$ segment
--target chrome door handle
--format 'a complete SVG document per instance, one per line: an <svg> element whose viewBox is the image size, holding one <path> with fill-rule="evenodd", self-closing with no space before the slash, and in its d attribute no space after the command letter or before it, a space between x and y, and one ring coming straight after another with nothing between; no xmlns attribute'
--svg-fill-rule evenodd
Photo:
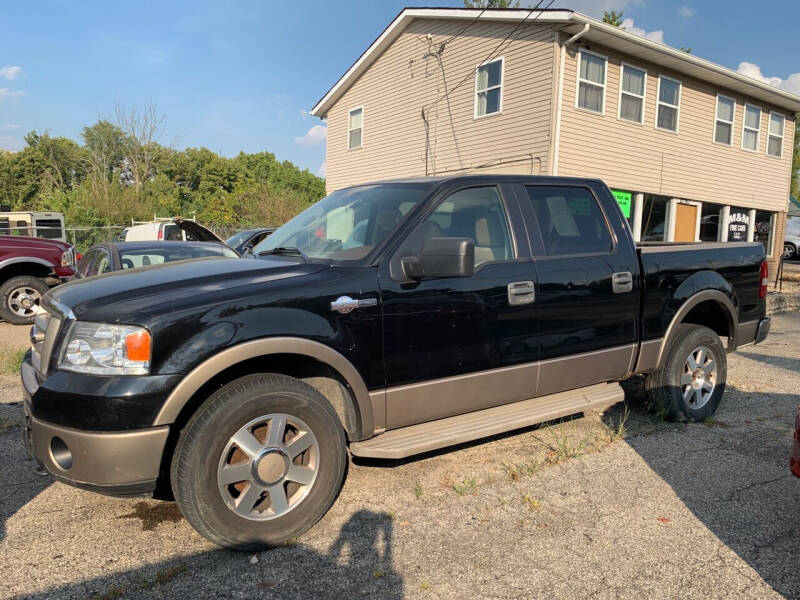
<svg viewBox="0 0 800 600"><path fill-rule="evenodd" d="M612 275L612 287L613 293L627 293L633 291L633 275L629 272L617 272Z"/></svg>
<svg viewBox="0 0 800 600"><path fill-rule="evenodd" d="M535 284L531 281L510 282L507 287L509 305L514 306L533 303L535 300Z"/></svg>
<svg viewBox="0 0 800 600"><path fill-rule="evenodd" d="M342 296L330 303L331 310L343 314L347 314L357 309L368 307L377 306L377 298L359 299L354 299L348 296Z"/></svg>

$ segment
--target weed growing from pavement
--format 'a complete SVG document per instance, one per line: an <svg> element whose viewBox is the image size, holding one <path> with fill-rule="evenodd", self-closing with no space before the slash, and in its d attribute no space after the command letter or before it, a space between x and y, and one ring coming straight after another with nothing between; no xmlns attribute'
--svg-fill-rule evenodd
<svg viewBox="0 0 800 600"><path fill-rule="evenodd" d="M422 487L420 484L416 484L413 488L414 493L417 500L418 500L423 496L424 492Z"/></svg>
<svg viewBox="0 0 800 600"><path fill-rule="evenodd" d="M0 417L0 433L14 427L18 424L6 417Z"/></svg>
<svg viewBox="0 0 800 600"><path fill-rule="evenodd" d="M707 427L711 428L713 427L724 428L728 428L731 426L726 422L717 420L710 416L703 419L703 424Z"/></svg>
<svg viewBox="0 0 800 600"><path fill-rule="evenodd" d="M460 496L462 496L469 492L474 492L477 487L477 483L475 478L465 478L461 483L457 483L452 486L453 490Z"/></svg>
<svg viewBox="0 0 800 600"><path fill-rule="evenodd" d="M532 497L525 493L522 497L522 501L533 511L538 511L541 507L541 502L538 500Z"/></svg>
<svg viewBox="0 0 800 600"><path fill-rule="evenodd" d="M121 586L115 585L110 588L100 595L100 593L92 595L92 600L113 600L122 596L127 591Z"/></svg>

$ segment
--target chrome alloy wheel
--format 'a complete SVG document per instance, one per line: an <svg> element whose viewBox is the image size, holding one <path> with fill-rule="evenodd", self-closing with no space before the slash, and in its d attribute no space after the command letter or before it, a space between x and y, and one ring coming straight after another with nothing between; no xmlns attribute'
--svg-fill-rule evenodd
<svg viewBox="0 0 800 600"><path fill-rule="evenodd" d="M35 314L37 307L40 303L42 296L38 291L30 287L24 286L12 290L9 295L7 301L9 309L15 314L20 317L27 318L31 317Z"/></svg>
<svg viewBox="0 0 800 600"><path fill-rule="evenodd" d="M253 520L268 520L283 516L300 504L310 491L317 477L319 462L319 446L316 438L309 427L301 420L290 415L279 413L259 417L246 424L231 437L222 454L217 471L218 488L226 505L239 516Z"/></svg>
<svg viewBox="0 0 800 600"><path fill-rule="evenodd" d="M706 405L713 393L715 388L717 377L716 363L714 354L706 346L699 346L692 351L686 359L683 373L680 382L684 400L689 408L696 409L701 408Z"/></svg>

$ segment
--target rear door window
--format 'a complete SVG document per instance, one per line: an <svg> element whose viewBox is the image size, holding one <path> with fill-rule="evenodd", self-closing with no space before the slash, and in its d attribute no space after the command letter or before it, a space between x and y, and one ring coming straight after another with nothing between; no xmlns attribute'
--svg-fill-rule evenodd
<svg viewBox="0 0 800 600"><path fill-rule="evenodd" d="M612 251L613 243L606 219L596 199L589 189L577 186L524 186L537 219L544 248L544 254L548 256L557 256L608 253Z"/></svg>

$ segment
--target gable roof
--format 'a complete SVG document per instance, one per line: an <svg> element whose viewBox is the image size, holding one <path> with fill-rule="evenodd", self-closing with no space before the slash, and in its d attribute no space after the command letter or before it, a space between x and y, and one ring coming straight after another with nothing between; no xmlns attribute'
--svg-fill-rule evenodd
<svg viewBox="0 0 800 600"><path fill-rule="evenodd" d="M571 10L553 9L547 10L513 9L421 8L405 8L396 17L317 103L309 113L323 119L330 108L342 95L400 35L416 19L474 20L483 22L538 23L561 24L563 31L572 34L579 32L588 24L589 28L582 38L670 69L762 101L790 112L800 111L800 96L791 93L712 62L669 46L634 34Z"/></svg>

